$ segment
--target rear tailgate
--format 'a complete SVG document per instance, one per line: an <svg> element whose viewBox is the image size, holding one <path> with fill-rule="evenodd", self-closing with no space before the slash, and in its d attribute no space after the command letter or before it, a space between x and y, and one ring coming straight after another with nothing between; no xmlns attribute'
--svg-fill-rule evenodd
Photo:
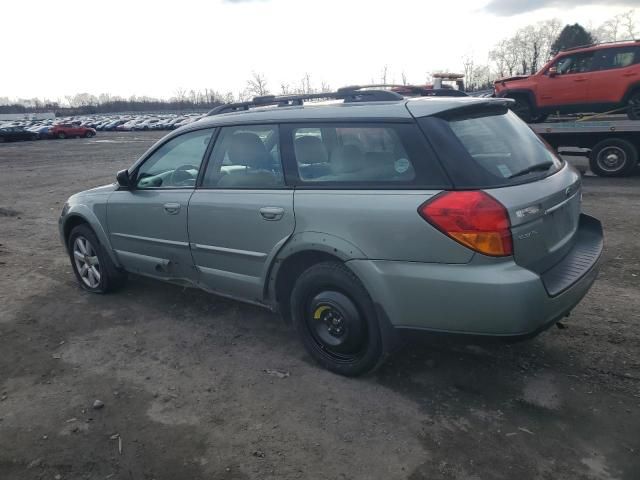
<svg viewBox="0 0 640 480"><path fill-rule="evenodd" d="M581 205L581 185L579 173L566 164L560 171L553 175L531 183L502 188L485 190L504 205L509 214L514 248L514 258L517 263L539 273L546 271L558 262L570 249L579 224Z"/></svg>
<svg viewBox="0 0 640 480"><path fill-rule="evenodd" d="M542 275L559 263L574 248L581 219L581 182L579 173L559 158L556 153L523 122L507 109L507 105L498 101L487 101L482 104L462 104L456 108L418 119L418 123L431 143L438 146L439 157L456 190L481 190L498 200L506 209L510 220L515 263Z"/></svg>

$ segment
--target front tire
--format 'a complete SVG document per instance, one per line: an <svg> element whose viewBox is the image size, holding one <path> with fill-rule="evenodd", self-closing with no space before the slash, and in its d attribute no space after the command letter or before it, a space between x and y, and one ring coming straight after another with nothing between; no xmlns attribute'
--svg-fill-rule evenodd
<svg viewBox="0 0 640 480"><path fill-rule="evenodd" d="M93 293L103 294L117 289L125 282L125 274L117 269L100 243L92 229L85 223L74 228L71 232L68 239L68 250L73 270L79 284L83 289Z"/></svg>
<svg viewBox="0 0 640 480"><path fill-rule="evenodd" d="M636 167L638 163L638 150L634 145L626 140L620 139L607 139L596 144L592 150L589 161L592 172L600 176L606 176L610 177L619 176L623 176L631 173Z"/></svg>
<svg viewBox="0 0 640 480"><path fill-rule="evenodd" d="M344 264L337 262L323 262L312 266L300 275L291 294L291 310L293 323L308 353L321 365L332 372L347 376L357 376L371 371L381 364L384 357L381 334L374 305L365 288L357 277Z"/></svg>
<svg viewBox="0 0 640 480"><path fill-rule="evenodd" d="M66 138L66 134L62 132L58 133L57 137L60 139L64 139Z"/></svg>

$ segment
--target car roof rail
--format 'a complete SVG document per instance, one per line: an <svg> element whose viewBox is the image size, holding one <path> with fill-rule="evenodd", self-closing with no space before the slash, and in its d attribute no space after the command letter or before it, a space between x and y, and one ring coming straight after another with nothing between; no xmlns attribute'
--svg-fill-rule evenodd
<svg viewBox="0 0 640 480"><path fill-rule="evenodd" d="M312 100L342 100L346 103L373 102L378 101L395 101L405 99L402 95L396 92L390 90L378 89L369 89L373 87L388 87L393 85L381 85L375 85L351 86L343 87L334 92L325 92L304 94L256 96L250 101L239 102L224 104L214 108L207 113L207 116L211 116L226 113L243 111L247 111L252 108L271 106L283 107L290 106L303 105L305 101Z"/></svg>
<svg viewBox="0 0 640 480"><path fill-rule="evenodd" d="M558 52L567 52L586 48L597 47L603 45L613 45L623 43L640 43L640 39L628 39L624 40L618 40L614 41L598 42L576 46L568 48L562 49Z"/></svg>

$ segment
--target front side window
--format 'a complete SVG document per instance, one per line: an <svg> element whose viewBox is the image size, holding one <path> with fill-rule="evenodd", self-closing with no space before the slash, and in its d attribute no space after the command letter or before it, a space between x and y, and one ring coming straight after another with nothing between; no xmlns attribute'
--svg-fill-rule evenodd
<svg viewBox="0 0 640 480"><path fill-rule="evenodd" d="M565 56L558 60L555 65L558 74L562 75L567 74L585 73L591 71L593 62L594 54L593 52L587 52L578 54Z"/></svg>
<svg viewBox="0 0 640 480"><path fill-rule="evenodd" d="M203 181L202 186L206 188L276 188L284 186L284 178L280 155L278 126L270 125L252 125L250 126L238 126L222 128L213 150Z"/></svg>
<svg viewBox="0 0 640 480"><path fill-rule="evenodd" d="M415 162L417 156L426 156L423 151L416 152L416 140L420 134L412 125L371 125L344 124L338 125L299 126L292 129L294 153L299 177L303 182L311 184L414 184L417 177ZM417 137L407 142L410 136Z"/></svg>
<svg viewBox="0 0 640 480"><path fill-rule="evenodd" d="M136 188L140 189L157 188L194 188L202 160L211 138L214 129L207 129L186 133L170 140L157 149L141 166L137 173Z"/></svg>

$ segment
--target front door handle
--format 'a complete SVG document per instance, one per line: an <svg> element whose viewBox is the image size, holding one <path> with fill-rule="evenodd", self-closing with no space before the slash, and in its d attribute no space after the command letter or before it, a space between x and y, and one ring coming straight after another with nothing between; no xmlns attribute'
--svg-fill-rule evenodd
<svg viewBox="0 0 640 480"><path fill-rule="evenodd" d="M164 209L166 213L171 215L175 215L179 213L181 208L181 204L177 203L168 203L164 204Z"/></svg>
<svg viewBox="0 0 640 480"><path fill-rule="evenodd" d="M587 80L586 78L577 78L573 80L576 82L583 82Z"/></svg>
<svg viewBox="0 0 640 480"><path fill-rule="evenodd" d="M279 220L283 217L284 213L284 208L278 207L263 207L259 210L263 219L270 221L275 221Z"/></svg>

